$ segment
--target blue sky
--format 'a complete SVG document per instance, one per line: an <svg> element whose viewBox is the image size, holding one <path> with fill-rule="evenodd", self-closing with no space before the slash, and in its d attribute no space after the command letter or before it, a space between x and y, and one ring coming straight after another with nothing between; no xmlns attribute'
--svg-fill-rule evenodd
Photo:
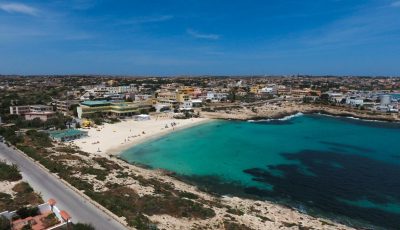
<svg viewBox="0 0 400 230"><path fill-rule="evenodd" d="M271 74L299 74L376 75L400 75L400 0L230 0L156 0L136 1L78 0L4 1L0 0L0 74L92 74L141 75L226 74L230 75Z"/></svg>

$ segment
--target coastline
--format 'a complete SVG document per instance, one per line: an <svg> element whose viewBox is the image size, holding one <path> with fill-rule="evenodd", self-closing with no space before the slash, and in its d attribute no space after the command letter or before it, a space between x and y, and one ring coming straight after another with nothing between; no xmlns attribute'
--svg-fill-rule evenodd
<svg viewBox="0 0 400 230"><path fill-rule="evenodd" d="M124 151L137 145L150 141L155 140L166 135L186 129L190 128L207 123L213 121L213 119L204 118L201 120L196 120L195 122L182 125L182 126L175 127L174 130L163 130L160 132L147 135L145 138L139 139L136 140L131 142L108 150L108 155L118 156ZM197 119L199 118L194 118Z"/></svg>
<svg viewBox="0 0 400 230"><path fill-rule="evenodd" d="M112 157L114 161L121 165L146 178L152 178L173 184L179 190L193 193L209 201L213 200L220 195L201 190L196 183L191 183L173 175L173 172L158 169L148 168L128 162L118 156L123 151L141 143L153 140L173 132L181 130L209 122L215 120L236 120L241 121L275 119L280 119L300 113L307 114L318 114L329 115L339 117L349 117L372 121L380 118L359 116L353 113L347 113L339 110L333 111L319 107L307 105L297 105L299 106L288 107L262 114L261 113L256 116L249 116L248 114L238 113L241 117L228 117L209 116L202 114L205 118L198 118L184 120L173 119L169 118L161 119L162 122L154 123L159 119L147 121L123 121L122 123L110 124L112 128L119 124L125 131L129 130L130 124L134 125L140 123L148 122L150 126L157 127L153 132L149 132L133 140L120 144L117 137L108 135L102 136L103 140L113 140L104 142L110 143L113 147L99 153L94 150L94 155L100 155ZM299 210L271 201L264 201L248 198L232 196L223 196L218 199L226 205L233 207L240 207L240 209L249 211L255 207L262 207L271 211L261 214L271 216L275 222L261 222L252 215L248 215L238 218L239 222L258 229L262 229L268 227L272 229L276 228L278 223L293 222L305 220L312 226L317 227L325 227L326 220L332 228L326 229L335 229L340 226L343 229L352 229L352 225L343 225L343 222L337 219L332 219L322 216L303 213ZM187 228L196 223L191 220L185 220L179 219L166 215L156 215L148 217L155 222L167 229L171 229L178 226L182 228ZM165 129L160 128L160 124L173 121L173 120L178 124L173 130L169 128ZM217 214L217 217L213 218L212 222L218 221L226 212L217 207L213 207ZM148 194L147 188L131 185L140 194ZM290 213L290 217L286 219L286 213ZM78 145L82 151L90 152L83 149ZM91 131L96 133L96 128ZM390 119L385 121L394 122ZM118 180L114 182L120 183Z"/></svg>
<svg viewBox="0 0 400 230"><path fill-rule="evenodd" d="M113 155L118 155L123 151L143 142L158 138L164 135L201 124L212 121L212 119L206 118L176 119L168 117L156 117L152 116L150 120L142 121L126 120L119 123L102 125L96 128L91 128L84 131L88 131L88 137L87 137L71 142L83 151L93 154L106 156ZM175 127L171 127L171 123L175 123Z"/></svg>
<svg viewBox="0 0 400 230"><path fill-rule="evenodd" d="M256 120L280 119L300 113L307 114L316 114L329 115L339 117L354 118L369 121L396 122L400 122L400 118L397 114L375 113L347 108L307 104L285 104L282 106L263 105L255 108L260 111L254 112L246 108L236 109L214 112L203 112L207 117L215 119L230 120L247 121L251 120L258 121Z"/></svg>
<svg viewBox="0 0 400 230"><path fill-rule="evenodd" d="M83 151L104 156L117 155L126 150L144 142L156 139L170 133L195 126L215 120L259 121L262 120L272 120L283 119L287 117L294 116L299 113L306 114L317 114L357 119L368 121L395 122L400 122L400 118L390 114L369 114L363 110L363 112L339 107L338 108L325 106L305 104L292 104L280 106L262 105L256 108L260 111L254 112L246 108L236 109L214 112L202 112L202 118L176 119L165 116L151 116L151 120L142 121L126 120L113 124L105 124L98 127L88 129L88 137L71 142ZM177 125L172 127L170 123L174 123ZM168 128L164 127L168 124Z"/></svg>

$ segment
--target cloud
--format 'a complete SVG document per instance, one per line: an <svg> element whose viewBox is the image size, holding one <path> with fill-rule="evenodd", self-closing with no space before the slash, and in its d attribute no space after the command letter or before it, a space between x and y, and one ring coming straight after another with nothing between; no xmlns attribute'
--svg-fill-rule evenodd
<svg viewBox="0 0 400 230"><path fill-rule="evenodd" d="M214 40L218 40L220 37L220 35L216 34L209 34L199 33L199 32L192 29L188 29L187 32L190 35L195 38L202 39Z"/></svg>
<svg viewBox="0 0 400 230"><path fill-rule="evenodd" d="M17 3L1 3L0 5L0 9L9 13L17 13L29 15L33 16L37 16L38 15L38 11L36 8L29 6L25 4Z"/></svg>
<svg viewBox="0 0 400 230"><path fill-rule="evenodd" d="M151 23L162 22L170 20L174 18L174 16L170 15L163 15L159 16L154 16L142 17L126 20L122 20L118 22L118 24L125 25L132 24L136 24Z"/></svg>
<svg viewBox="0 0 400 230"><path fill-rule="evenodd" d="M391 6L394 7L400 7L400 1L396 1L392 2Z"/></svg>

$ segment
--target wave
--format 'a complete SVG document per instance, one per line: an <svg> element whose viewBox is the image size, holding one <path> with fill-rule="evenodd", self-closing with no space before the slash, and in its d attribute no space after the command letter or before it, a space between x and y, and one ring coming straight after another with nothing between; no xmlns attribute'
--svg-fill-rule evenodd
<svg viewBox="0 0 400 230"><path fill-rule="evenodd" d="M246 122L262 122L279 121L287 121L296 117L299 117L304 115L303 113L299 112L298 113L286 116L281 118L271 119L267 119L253 120L249 120Z"/></svg>

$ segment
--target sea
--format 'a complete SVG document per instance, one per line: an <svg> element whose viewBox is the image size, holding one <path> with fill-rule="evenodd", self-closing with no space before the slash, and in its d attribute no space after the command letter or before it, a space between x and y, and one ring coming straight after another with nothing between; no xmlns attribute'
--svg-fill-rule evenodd
<svg viewBox="0 0 400 230"><path fill-rule="evenodd" d="M153 168L160 168L175 172L178 178L198 186L205 191L221 195L237 196L260 200L267 200L286 205L308 214L325 217L351 226L378 229L400 229L400 123L395 123L361 120L353 118L333 117L319 114L305 115L300 113L283 119L251 121L235 121L217 120L187 129L180 130L133 147L121 153L120 157L129 162Z"/></svg>

